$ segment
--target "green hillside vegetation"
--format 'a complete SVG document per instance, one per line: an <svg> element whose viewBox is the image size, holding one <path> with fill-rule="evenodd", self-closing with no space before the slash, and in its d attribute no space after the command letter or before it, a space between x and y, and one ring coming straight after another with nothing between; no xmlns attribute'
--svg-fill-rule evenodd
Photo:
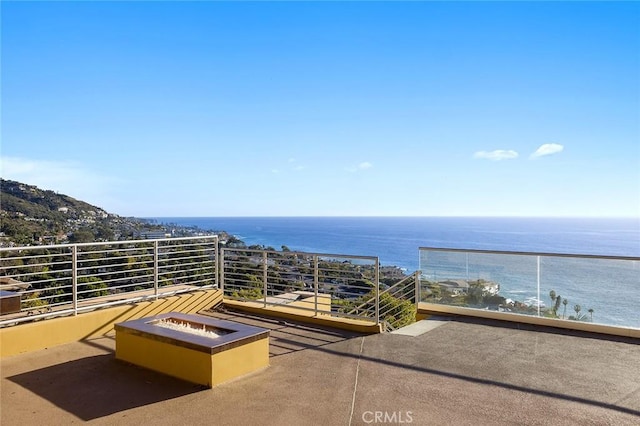
<svg viewBox="0 0 640 426"><path fill-rule="evenodd" d="M104 209L76 199L72 197L49 190L44 190L35 186L0 178L0 246L16 246L61 243L92 242L134 239L145 232L160 231L170 232L168 228L145 219L122 217L115 214L107 213ZM170 228L177 230L177 236L188 236L202 230L173 226Z"/></svg>

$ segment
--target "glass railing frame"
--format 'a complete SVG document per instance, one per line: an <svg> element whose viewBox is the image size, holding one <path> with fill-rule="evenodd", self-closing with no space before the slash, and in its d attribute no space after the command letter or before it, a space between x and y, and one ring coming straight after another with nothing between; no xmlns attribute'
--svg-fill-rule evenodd
<svg viewBox="0 0 640 426"><path fill-rule="evenodd" d="M423 264L423 252L442 252L466 254L493 255L505 255L536 257L536 267L538 276L536 278L538 287L536 291L538 302L543 298L540 289L540 261L544 258L561 258L622 261L636 262L640 262L640 257L634 256L604 255L548 252L494 250L478 249L452 248L421 246L418 251L419 273L421 282L418 288L417 300L425 306L435 309L442 305L444 311L451 311L462 312L466 315L477 316L478 312L486 310L472 307L458 306L428 301L424 301L422 292L426 287L422 284L425 280L424 272L427 268ZM600 326L619 328L625 328L636 330L640 330L640 318L637 325L623 325L598 322L589 323ZM500 317L509 320L518 321L524 317L528 317L532 315L527 314L504 312L500 312ZM533 318L543 318L559 322L572 323L579 322L574 319L560 318L551 318L541 315L541 311L540 304L538 304L538 314Z"/></svg>

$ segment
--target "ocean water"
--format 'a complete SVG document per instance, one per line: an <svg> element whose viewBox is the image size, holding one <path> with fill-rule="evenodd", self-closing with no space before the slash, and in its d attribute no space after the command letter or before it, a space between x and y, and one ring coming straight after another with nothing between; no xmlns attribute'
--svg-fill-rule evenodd
<svg viewBox="0 0 640 426"><path fill-rule="evenodd" d="M594 322L640 327L640 262L624 262L605 260L595 262L571 258L543 257L541 261L541 280L537 279L537 256L509 256L505 267L505 258L481 256L470 261L453 254L448 265L442 258L438 260L440 271L428 270L431 266L424 251L421 259L419 247L451 248L546 253L584 254L610 256L640 257L640 219L562 218L378 217L238 217L154 218L157 222L199 227L204 230L225 231L243 240L247 245L258 244L273 247L278 250L284 245L295 251L372 256L378 256L381 264L386 266L395 265L412 272L422 268L423 275L437 274L441 277L454 278L454 271L462 278L485 278L501 283L501 295L516 300L537 297L549 306L551 302L548 296L550 289L570 300L566 315L574 314L573 306L580 303L584 314L588 308L594 308ZM542 282L538 294L538 281Z"/></svg>

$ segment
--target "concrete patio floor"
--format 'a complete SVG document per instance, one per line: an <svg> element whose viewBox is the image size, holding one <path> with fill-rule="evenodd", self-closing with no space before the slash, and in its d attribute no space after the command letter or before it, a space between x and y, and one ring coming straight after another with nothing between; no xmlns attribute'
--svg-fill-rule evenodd
<svg viewBox="0 0 640 426"><path fill-rule="evenodd" d="M271 329L270 365L267 369L211 389L207 389L114 360L115 341L113 337L74 343L2 359L0 421L1 425L65 425L85 422L114 425L172 425L195 424L228 425L355 425L378 424L455 425L640 425L640 345L638 340L579 333L571 333L531 326L518 326L489 321L454 319L434 319L415 336L399 334L363 335L230 312L215 312L213 316Z"/></svg>

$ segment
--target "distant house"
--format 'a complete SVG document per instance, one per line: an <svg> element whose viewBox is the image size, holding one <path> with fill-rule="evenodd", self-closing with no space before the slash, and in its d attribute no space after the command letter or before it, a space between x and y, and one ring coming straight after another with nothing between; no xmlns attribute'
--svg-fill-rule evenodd
<svg viewBox="0 0 640 426"><path fill-rule="evenodd" d="M164 231L141 231L136 233L136 237L138 238L145 239L157 239L170 238L171 234Z"/></svg>
<svg viewBox="0 0 640 426"><path fill-rule="evenodd" d="M468 292L469 287L469 283L464 280L449 280L445 281L441 281L437 284L443 289L453 294L457 295Z"/></svg>
<svg viewBox="0 0 640 426"><path fill-rule="evenodd" d="M67 212L68 214L69 208L67 207L60 207L59 206L58 211L66 214Z"/></svg>

